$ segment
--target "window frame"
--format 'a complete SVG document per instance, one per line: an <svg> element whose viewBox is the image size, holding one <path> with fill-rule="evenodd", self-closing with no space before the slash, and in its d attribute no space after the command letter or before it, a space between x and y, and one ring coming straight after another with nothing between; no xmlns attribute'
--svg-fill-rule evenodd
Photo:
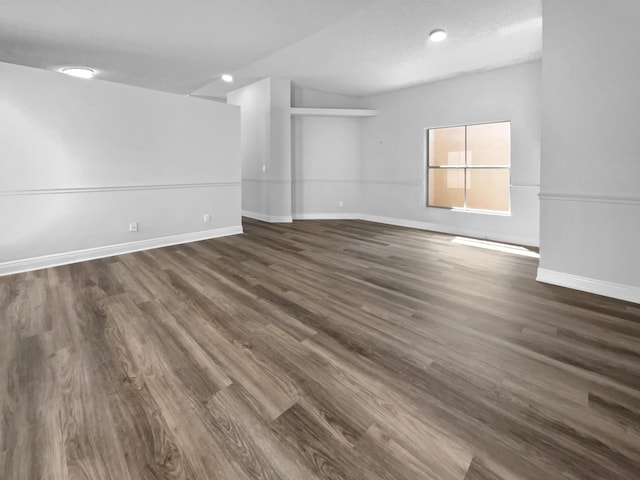
<svg viewBox="0 0 640 480"><path fill-rule="evenodd" d="M511 216L512 211L511 188L511 161L512 157L511 138L511 120L497 120L499 121L482 122L432 127L428 127L424 129L424 133L426 181L424 194L425 204L426 208L435 208L460 212L472 213L503 216ZM468 166L467 159L467 128L480 125L500 124L498 123L509 123L509 165L478 165ZM509 173L509 209L506 211L475 209L467 207L467 170L482 170L484 169L496 169L507 170ZM449 128L461 128L462 126L465 130L465 147L464 151L465 165L441 166L430 166L429 159L429 131ZM429 177L431 169L454 170L462 170L464 173L464 207L449 207L429 204Z"/></svg>

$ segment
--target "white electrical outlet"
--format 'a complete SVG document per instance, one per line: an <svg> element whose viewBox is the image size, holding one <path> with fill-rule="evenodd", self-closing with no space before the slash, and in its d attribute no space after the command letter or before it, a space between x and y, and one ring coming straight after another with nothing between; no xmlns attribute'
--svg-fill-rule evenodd
<svg viewBox="0 0 640 480"><path fill-rule="evenodd" d="M262 165L262 172L265 173L266 171L266 165Z"/></svg>
<svg viewBox="0 0 640 480"><path fill-rule="evenodd" d="M344 207L344 203L341 199L338 203L338 205L340 208Z"/></svg>
<svg viewBox="0 0 640 480"><path fill-rule="evenodd" d="M211 217L209 213L207 213L203 215L203 222L205 223L209 223L211 221Z"/></svg>
<svg viewBox="0 0 640 480"><path fill-rule="evenodd" d="M138 230L138 222L134 222L129 224L129 232L137 232Z"/></svg>

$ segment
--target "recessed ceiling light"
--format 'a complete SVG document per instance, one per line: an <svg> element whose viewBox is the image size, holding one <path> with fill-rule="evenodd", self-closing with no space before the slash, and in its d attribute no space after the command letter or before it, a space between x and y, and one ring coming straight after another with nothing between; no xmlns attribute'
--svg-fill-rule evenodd
<svg viewBox="0 0 640 480"><path fill-rule="evenodd" d="M60 71L63 73L71 76L85 79L89 79L93 78L96 72L92 69L81 67L70 67L68 68L64 68Z"/></svg>
<svg viewBox="0 0 640 480"><path fill-rule="evenodd" d="M221 77L221 79L225 82L229 83L233 82L233 76L229 74L223 74Z"/></svg>
<svg viewBox="0 0 640 480"><path fill-rule="evenodd" d="M437 29L432 31L429 35L429 39L434 42L440 42L446 39L447 37L447 33L445 30L441 29Z"/></svg>

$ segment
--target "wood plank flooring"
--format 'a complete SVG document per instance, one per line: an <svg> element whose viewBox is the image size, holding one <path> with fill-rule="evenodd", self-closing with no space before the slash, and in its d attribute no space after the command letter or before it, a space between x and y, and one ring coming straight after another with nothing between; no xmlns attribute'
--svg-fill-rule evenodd
<svg viewBox="0 0 640 480"><path fill-rule="evenodd" d="M640 479L640 306L536 283L536 259L455 244L450 236L357 221L296 222L285 226L246 221L245 234L0 278L0 478L5 480L70 479L195 479L504 480L511 479L624 480Z"/></svg>

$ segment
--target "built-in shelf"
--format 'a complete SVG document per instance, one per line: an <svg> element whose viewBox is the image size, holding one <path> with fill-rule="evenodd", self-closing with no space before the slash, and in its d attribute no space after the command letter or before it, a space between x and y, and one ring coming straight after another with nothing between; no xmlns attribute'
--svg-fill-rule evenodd
<svg viewBox="0 0 640 480"><path fill-rule="evenodd" d="M355 109L333 108L316 108L294 107L290 108L291 115L302 116L323 116L346 117L371 117L377 115L377 110L367 109Z"/></svg>

